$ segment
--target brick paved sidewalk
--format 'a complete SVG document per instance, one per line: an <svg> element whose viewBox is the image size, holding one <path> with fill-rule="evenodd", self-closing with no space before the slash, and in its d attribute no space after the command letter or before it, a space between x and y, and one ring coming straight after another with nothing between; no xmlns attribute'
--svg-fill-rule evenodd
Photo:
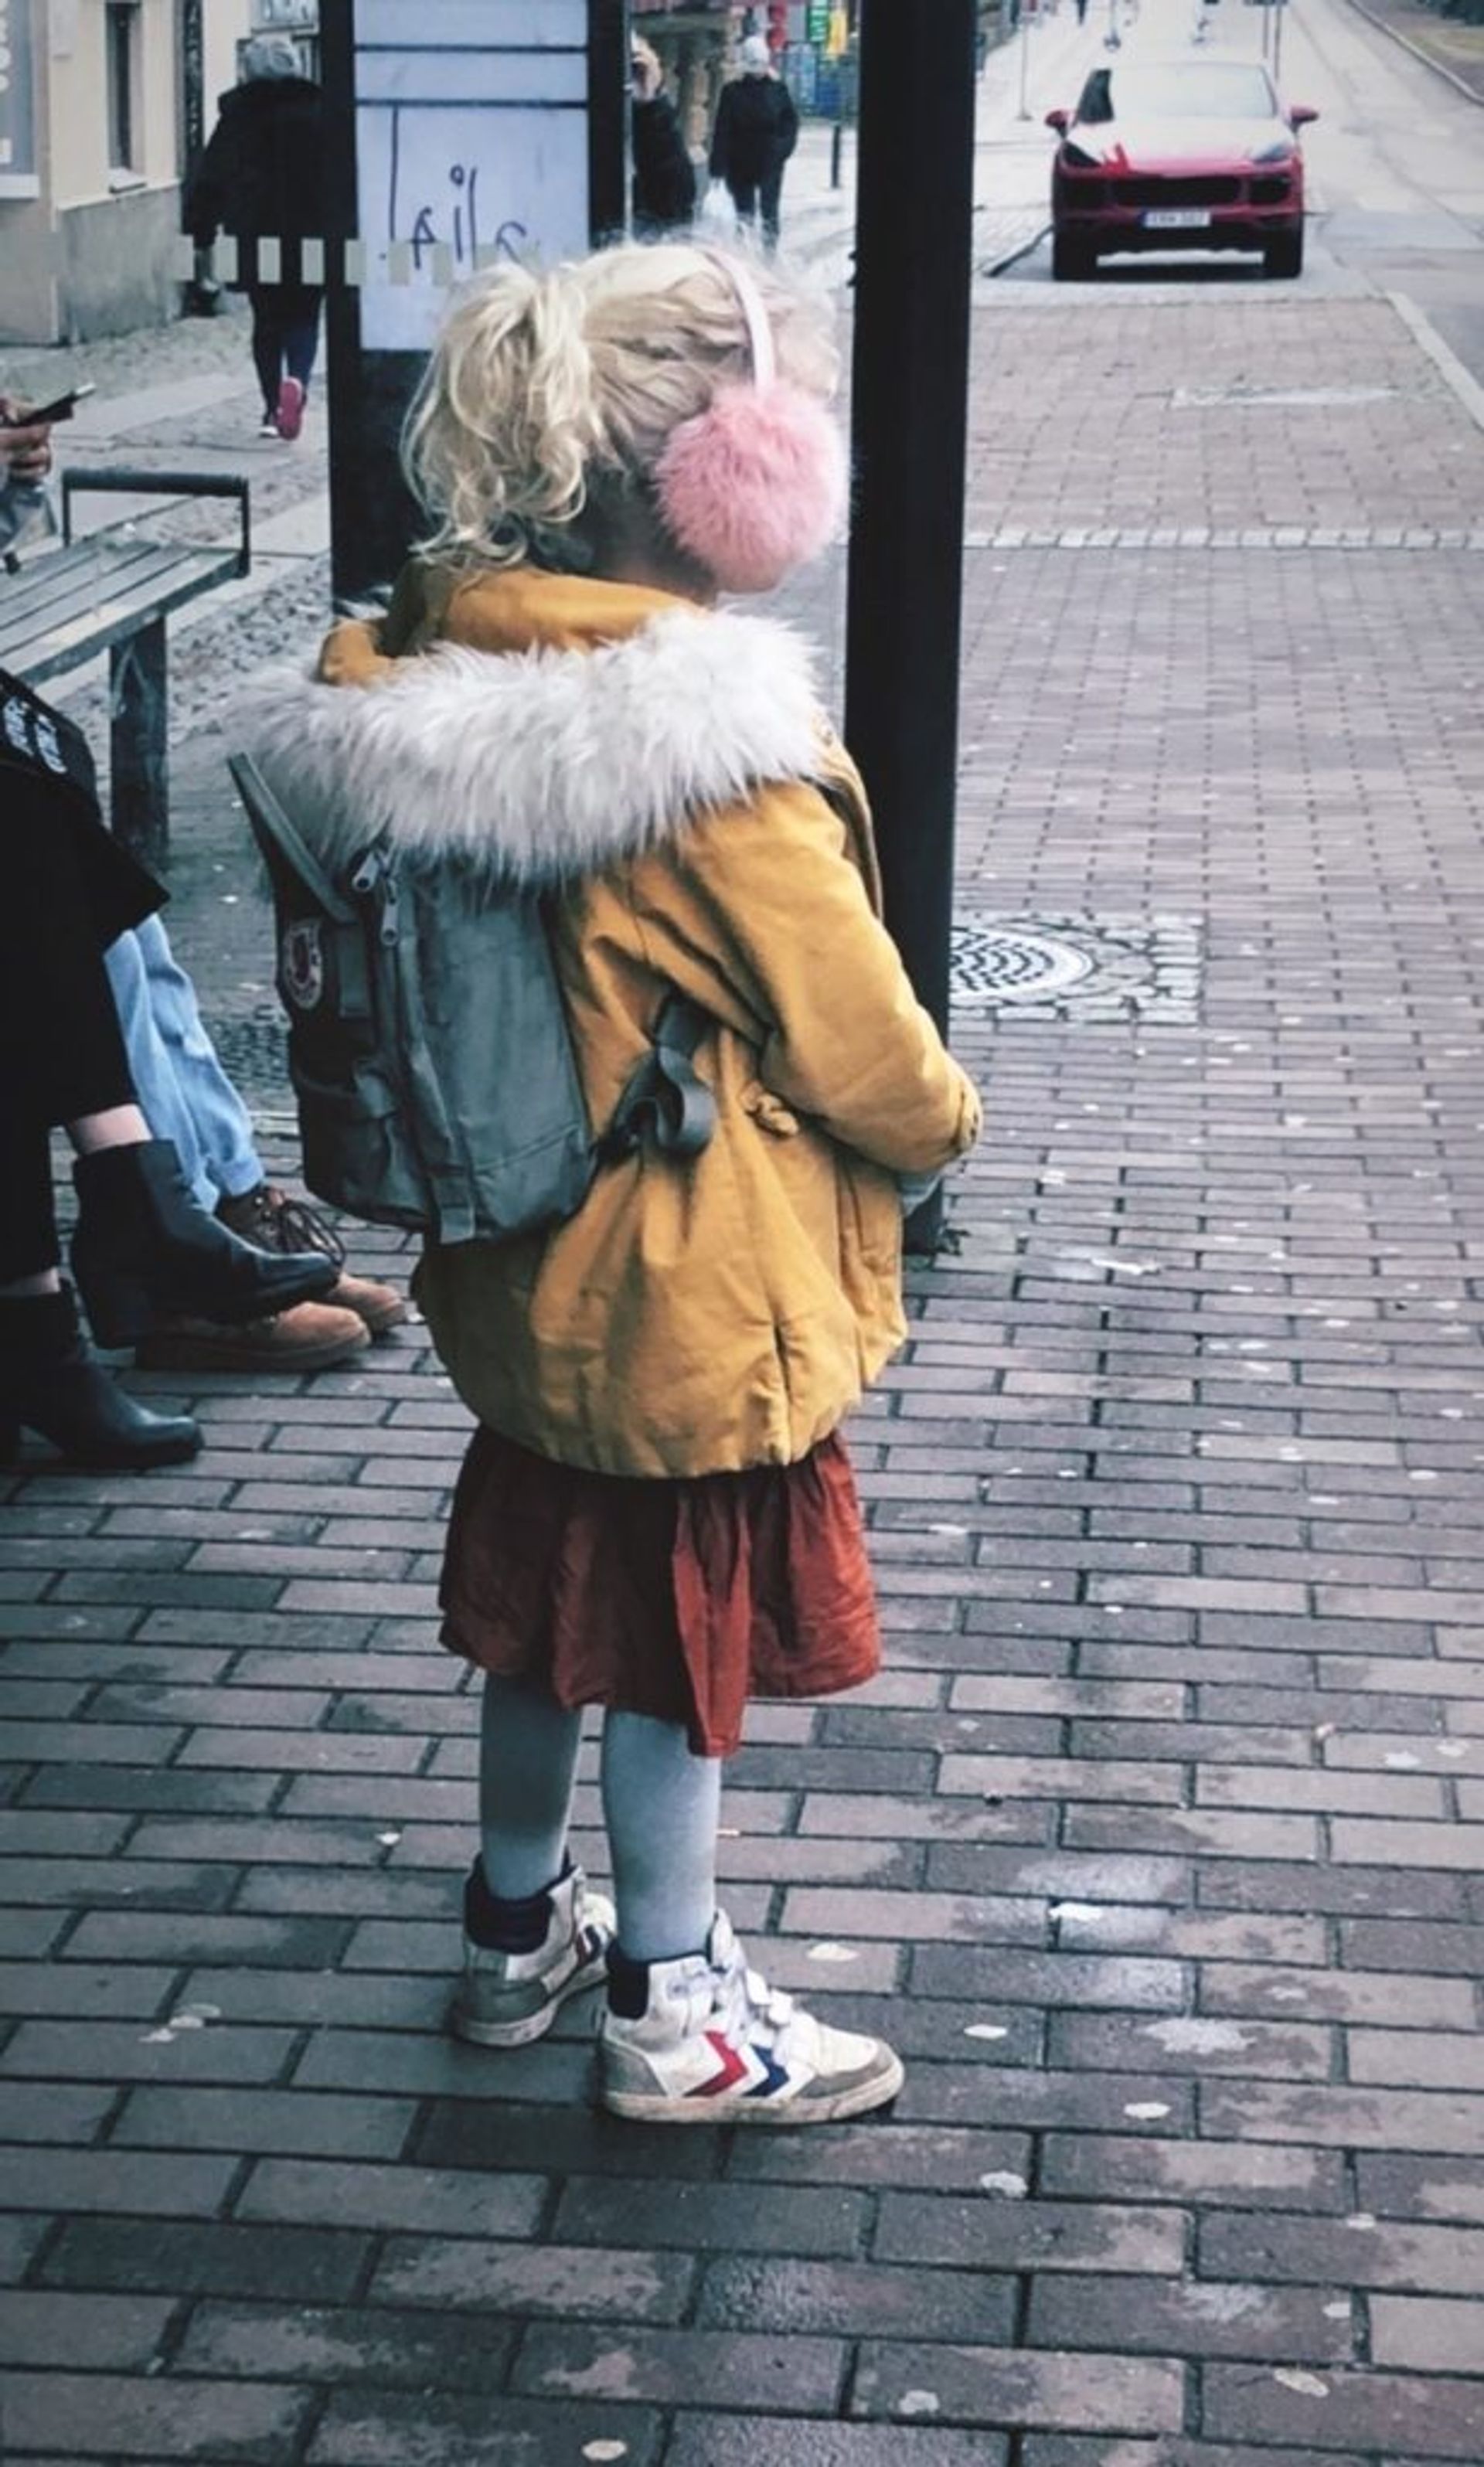
<svg viewBox="0 0 1484 2467"><path fill-rule="evenodd" d="M760 1710L725 1806L727 1899L778 1981L898 2038L909 2082L893 2118L797 2137L635 2131L593 2116L585 2015L543 2048L493 2058L441 2036L473 1811L475 1704L434 1643L431 1582L465 1422L414 1327L354 1370L272 1391L197 1382L212 1446L191 1470L131 1482L43 1475L8 1485L0 1566L6 1880L0 2088L2 2451L8 2467L182 2460L340 2467L1415 2467L1484 2456L1484 1943L1479 1287L1484 561L1440 541L1484 503L1484 441L1388 307L1187 298L980 312L966 634L962 923L1050 932L1094 964L1052 1002L961 1008L958 1040L990 1089L992 1131L955 1197L956 1249L912 1278L913 1343L855 1428L892 1650L886 1676L856 1700ZM219 1008L247 1019L265 962L241 858L205 784L219 738L188 764L197 809L181 835L182 931ZM1310 534L1307 546L1156 544L1160 527ZM795 603L837 641L837 576Z"/></svg>

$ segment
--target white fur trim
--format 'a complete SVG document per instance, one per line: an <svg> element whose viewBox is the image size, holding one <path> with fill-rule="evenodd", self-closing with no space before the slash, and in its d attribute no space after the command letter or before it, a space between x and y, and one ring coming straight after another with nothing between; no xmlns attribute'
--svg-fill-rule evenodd
<svg viewBox="0 0 1484 2467"><path fill-rule="evenodd" d="M446 645L403 665L391 680L363 687L319 685L297 675L256 680L247 699L240 737L294 820L323 855L343 860L384 832L407 855L477 857L514 881L536 885L593 870L674 836L698 812L737 802L762 781L810 778L819 767L822 723L808 646L785 625L754 615L670 610L623 640L589 650L541 649L501 656Z"/></svg>

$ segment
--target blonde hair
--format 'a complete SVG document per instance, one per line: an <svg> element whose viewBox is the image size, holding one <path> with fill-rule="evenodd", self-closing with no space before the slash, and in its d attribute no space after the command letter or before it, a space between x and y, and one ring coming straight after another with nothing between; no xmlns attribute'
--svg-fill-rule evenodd
<svg viewBox="0 0 1484 2467"><path fill-rule="evenodd" d="M745 309L726 263L712 248L682 242L620 246L545 270L504 263L471 282L448 316L405 424L402 467L432 526L418 552L424 558L508 566L527 560L563 563L594 492L644 486L675 427L705 410L719 388L753 374ZM749 258L746 272L766 311L780 375L822 397L833 390L838 369L828 307L793 286L770 264Z"/></svg>

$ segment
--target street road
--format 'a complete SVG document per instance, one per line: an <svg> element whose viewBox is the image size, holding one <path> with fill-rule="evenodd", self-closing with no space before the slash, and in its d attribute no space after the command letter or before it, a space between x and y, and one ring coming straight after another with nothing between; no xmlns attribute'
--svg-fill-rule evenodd
<svg viewBox="0 0 1484 2467"><path fill-rule="evenodd" d="M1474 376L1484 377L1484 109L1367 21L1347 0L1295 0L1284 11L1280 84L1287 99L1315 104L1322 117L1305 136L1312 217L1308 265L1298 290L1317 295L1401 291L1418 304ZM991 137L981 147L980 195L1001 204L1045 198L1053 139L1040 124L1044 108L1073 102L1085 70L1106 58L1107 12L1094 5L1079 34L1063 2L1062 11L1027 35L1029 124L1018 120L1020 48L1008 46L986 71ZM1210 50L1260 55L1267 11L1231 0L1197 12L1189 0L1145 0L1130 26L1126 0L1117 0L1124 29L1124 58L1141 49L1184 50L1197 13L1211 21ZM1263 279L1254 260L1125 260L1073 297L1190 285L1243 294ZM1049 245L1042 245L999 279L1018 291L1050 283Z"/></svg>

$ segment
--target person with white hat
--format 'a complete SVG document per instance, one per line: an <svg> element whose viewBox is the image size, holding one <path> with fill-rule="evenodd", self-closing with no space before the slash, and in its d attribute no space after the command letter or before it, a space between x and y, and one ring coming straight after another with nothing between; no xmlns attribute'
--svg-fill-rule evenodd
<svg viewBox="0 0 1484 2467"><path fill-rule="evenodd" d="M797 143L798 116L791 97L773 70L766 37L757 34L746 37L741 48L742 76L723 87L719 100L710 157L711 177L724 181L741 224L761 223L765 247L773 249L779 238L781 191L785 167Z"/></svg>

